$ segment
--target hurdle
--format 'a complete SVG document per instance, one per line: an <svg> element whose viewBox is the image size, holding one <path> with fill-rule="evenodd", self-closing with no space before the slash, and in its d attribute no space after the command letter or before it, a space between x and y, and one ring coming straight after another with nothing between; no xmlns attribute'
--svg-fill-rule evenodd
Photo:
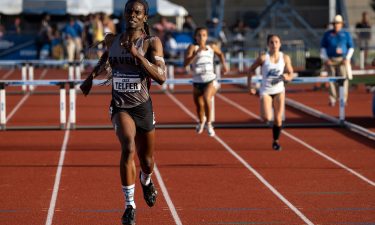
<svg viewBox="0 0 375 225"><path fill-rule="evenodd" d="M6 127L6 94L5 90L6 86L20 86L24 85L45 86L60 86L60 122L59 126L46 127L43 129L67 129L67 123L68 121L71 129L101 129L106 128L111 129L111 126L96 125L80 126L76 124L76 112L77 114L76 105L76 85L81 84L83 80L75 81L77 80L47 80L31 81L7 80L0 80L0 126L2 130L11 129L34 129L31 127ZM316 126L343 126L345 119L345 104L343 98L343 81L346 79L339 77L298 77L293 79L290 83L299 84L326 82L338 82L340 86L340 97L339 120L338 118L339 123L330 123L320 124ZM221 124L217 123L214 127L221 128L259 128L266 127L266 125L261 124ZM237 78L223 78L216 80L221 84L240 84L245 85L248 81L248 77L241 77ZM166 84L182 85L191 84L193 83L192 79L186 78L182 78L180 79L166 80ZM190 128L195 126L195 124L184 124L176 125L164 124L159 124L157 128ZM66 106L66 90L65 90L67 83L69 86L69 113L67 113ZM301 127L312 126L307 124L284 124L288 127ZM253 76L252 83L257 83L261 82L261 78ZM103 80L94 80L93 85L98 85L102 84ZM69 114L69 121L66 120L66 114ZM299 106L297 104L296 108L300 107L300 110L304 110ZM215 111L213 107L213 113Z"/></svg>
<svg viewBox="0 0 375 225"><path fill-rule="evenodd" d="M20 86L24 85L41 86L59 86L60 100L59 104L60 118L60 122L59 126L51 126L41 127L37 129L66 129L66 91L65 89L66 83L72 83L71 81L65 80L47 80L31 81L9 80L0 80L0 130L7 130L34 129L38 128L28 126L18 127L7 128L6 123L7 123L6 114L6 86Z"/></svg>

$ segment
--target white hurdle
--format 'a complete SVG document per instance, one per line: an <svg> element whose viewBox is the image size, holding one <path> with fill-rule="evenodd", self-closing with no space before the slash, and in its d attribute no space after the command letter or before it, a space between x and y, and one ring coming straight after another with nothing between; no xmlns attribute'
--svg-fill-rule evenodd
<svg viewBox="0 0 375 225"><path fill-rule="evenodd" d="M59 85L60 89L60 129L65 129L66 127L66 97L65 84L69 81L65 80L47 80L33 81L11 80L0 80L0 129L5 131L6 127L6 92L5 87L8 86L21 86L26 85L31 86L54 86Z"/></svg>
<svg viewBox="0 0 375 225"><path fill-rule="evenodd" d="M65 84L60 84L60 129L64 129L66 124L66 95Z"/></svg>
<svg viewBox="0 0 375 225"><path fill-rule="evenodd" d="M70 110L69 115L69 119L70 127L73 129L75 129L76 119L76 91L74 82L70 82L69 85L69 102L70 100L69 106Z"/></svg>
<svg viewBox="0 0 375 225"><path fill-rule="evenodd" d="M6 107L5 88L5 84L1 83L0 84L0 129L5 129L6 123Z"/></svg>

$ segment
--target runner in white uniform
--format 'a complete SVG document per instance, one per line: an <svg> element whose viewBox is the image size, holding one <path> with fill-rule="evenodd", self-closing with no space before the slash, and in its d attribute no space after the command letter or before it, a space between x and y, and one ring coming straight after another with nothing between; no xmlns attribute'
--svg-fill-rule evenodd
<svg viewBox="0 0 375 225"><path fill-rule="evenodd" d="M194 96L194 100L196 107L199 120L196 130L198 133L202 133L204 129L206 121L207 119L207 131L210 136L214 136L215 134L212 123L211 113L212 107L212 98L215 94L217 90L214 84L217 75L214 72L214 55L218 56L223 67L224 74L228 70L226 66L224 54L223 54L218 46L214 44L208 45L206 44L208 37L208 32L207 28L200 28L196 29L194 34L195 44L189 45L185 56L184 65L185 66L192 64L193 70L193 84L194 88L193 92Z"/></svg>
<svg viewBox="0 0 375 225"><path fill-rule="evenodd" d="M289 81L293 79L293 70L289 56L280 52L281 40L279 36L272 34L267 37L268 53L260 55L250 68L250 76L255 75L255 71L258 66L261 66L262 81L260 89L261 111L262 118L269 124L272 119L272 114L274 114L273 133L273 141L272 145L273 149L278 151L282 149L279 143L279 138L282 127L282 116L284 112L285 96L285 89L284 82Z"/></svg>

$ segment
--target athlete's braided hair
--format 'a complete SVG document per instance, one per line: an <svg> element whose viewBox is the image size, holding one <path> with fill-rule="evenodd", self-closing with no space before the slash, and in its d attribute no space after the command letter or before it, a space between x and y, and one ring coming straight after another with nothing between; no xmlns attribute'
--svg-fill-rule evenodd
<svg viewBox="0 0 375 225"><path fill-rule="evenodd" d="M132 3L137 2L143 5L144 7L145 15L149 16L149 8L148 4L146 0L128 0L126 4L125 3L124 12L125 10L130 3ZM148 21L144 22L144 30L147 35L150 35L149 26L147 22Z"/></svg>

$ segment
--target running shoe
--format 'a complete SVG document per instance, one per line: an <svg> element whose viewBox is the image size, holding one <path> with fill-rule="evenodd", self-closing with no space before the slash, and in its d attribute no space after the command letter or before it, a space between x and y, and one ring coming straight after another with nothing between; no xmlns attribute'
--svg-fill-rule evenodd
<svg viewBox="0 0 375 225"><path fill-rule="evenodd" d="M205 126L206 118L205 116L203 120L203 121L199 123L198 124L196 127L196 131L199 135L200 134L203 132Z"/></svg>
<svg viewBox="0 0 375 225"><path fill-rule="evenodd" d="M122 217L122 225L135 225L136 223L136 209L135 209L131 206L127 206L127 207Z"/></svg>
<svg viewBox="0 0 375 225"><path fill-rule="evenodd" d="M216 135L215 134L214 128L211 123L208 123L207 125L207 129L208 135L212 137L212 136Z"/></svg>
<svg viewBox="0 0 375 225"><path fill-rule="evenodd" d="M278 142L276 141L274 141L272 145L272 148L277 151L281 151L282 149L282 148Z"/></svg>
<svg viewBox="0 0 375 225"><path fill-rule="evenodd" d="M152 181L152 179L149 184L147 186L142 184L142 182L140 182L142 187L143 193L144 198L148 206L150 207L154 206L156 202L157 194L158 194ZM140 172L140 176L141 178L141 174Z"/></svg>

